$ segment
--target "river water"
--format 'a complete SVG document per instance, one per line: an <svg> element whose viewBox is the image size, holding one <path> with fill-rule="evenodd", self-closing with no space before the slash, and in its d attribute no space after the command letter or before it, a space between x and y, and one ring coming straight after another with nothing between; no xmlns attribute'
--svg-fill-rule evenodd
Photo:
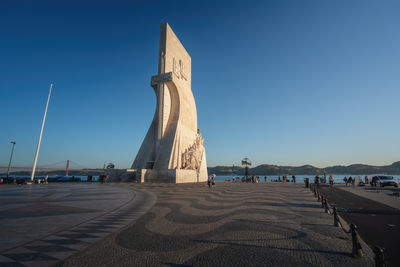
<svg viewBox="0 0 400 267"><path fill-rule="evenodd" d="M353 179L355 176L359 176L361 181L364 181L364 178L366 175L353 175L347 174L349 175L333 175L334 179L334 183L344 183L343 178L345 177L349 178L351 176ZM315 175L295 175L296 177L296 182L304 182L304 178L309 178L311 183L312 181L313 183ZM272 182L270 181L278 180L278 175L257 175L260 177L260 181L264 183L264 177L266 176L267 178L267 182ZM218 181L225 181L225 179L232 179L232 175L217 175L215 180ZM387 175L389 176L393 176L396 181L400 182L400 175ZM293 180L291 175L287 175L289 181ZM367 175L368 176L368 177L371 182L372 175ZM235 177L244 177L241 175L235 175ZM327 182L328 182L329 175L326 176ZM281 176L281 181L282 179L282 174ZM319 177L324 177L320 175Z"/></svg>

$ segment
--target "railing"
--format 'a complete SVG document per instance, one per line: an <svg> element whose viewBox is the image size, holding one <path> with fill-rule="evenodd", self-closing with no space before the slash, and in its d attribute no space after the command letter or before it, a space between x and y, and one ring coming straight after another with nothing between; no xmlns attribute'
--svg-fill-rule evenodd
<svg viewBox="0 0 400 267"><path fill-rule="evenodd" d="M356 258L362 258L364 255L360 241L360 237L358 233L358 227L354 224L350 224L349 229L345 229L345 227L339 215L335 206L330 205L327 199L320 191L318 185L313 187L310 183L309 189L313 192L314 196L317 200L321 202L321 207L325 209L325 213L329 214L333 216L333 225L340 228L347 234L351 234L352 240L352 256ZM379 247L374 247L373 251L375 255L375 263L376 267L386 267L387 265L384 254L384 249Z"/></svg>

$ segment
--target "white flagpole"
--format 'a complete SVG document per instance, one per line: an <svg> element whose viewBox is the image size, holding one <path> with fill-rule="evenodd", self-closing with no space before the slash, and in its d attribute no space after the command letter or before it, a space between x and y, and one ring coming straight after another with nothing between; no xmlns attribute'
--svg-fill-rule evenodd
<svg viewBox="0 0 400 267"><path fill-rule="evenodd" d="M47 101L44 115L41 128L39 139L36 152L34 161L32 171L31 177L31 181L35 180L34 179L34 178L36 167L39 151L42 137L43 131L44 126L47 112L47 110L49 102L52 89L53 85L53 83L51 83L50 86L49 93Z"/></svg>

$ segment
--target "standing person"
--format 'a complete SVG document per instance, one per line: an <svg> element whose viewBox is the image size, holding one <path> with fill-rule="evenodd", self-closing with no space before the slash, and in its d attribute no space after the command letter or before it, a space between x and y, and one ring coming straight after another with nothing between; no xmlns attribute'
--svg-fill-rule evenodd
<svg viewBox="0 0 400 267"><path fill-rule="evenodd" d="M264 182L267 182L267 177L265 175L264 180Z"/></svg>
<svg viewBox="0 0 400 267"><path fill-rule="evenodd" d="M295 183L296 183L296 179L295 175L292 175L292 182Z"/></svg>
<svg viewBox="0 0 400 267"><path fill-rule="evenodd" d="M215 181L216 175L217 174L213 174L211 181L211 185L214 186L215 184L214 179Z"/></svg>
<svg viewBox="0 0 400 267"><path fill-rule="evenodd" d="M348 182L348 181L347 177L344 177L343 180L346 186L347 186Z"/></svg>
<svg viewBox="0 0 400 267"><path fill-rule="evenodd" d="M210 189L211 187L211 175L209 175L208 178L207 183Z"/></svg>
<svg viewBox="0 0 400 267"><path fill-rule="evenodd" d="M320 176L316 175L314 181L314 182L319 189L319 177Z"/></svg>
<svg viewBox="0 0 400 267"><path fill-rule="evenodd" d="M371 181L371 186L375 186L376 187L377 186L377 182L378 178L377 176L374 176Z"/></svg>
<svg viewBox="0 0 400 267"><path fill-rule="evenodd" d="M281 182L281 177L279 175L278 180L278 182Z"/></svg>
<svg viewBox="0 0 400 267"><path fill-rule="evenodd" d="M334 187L333 186L334 179L332 175L330 175L329 179L329 183L330 187Z"/></svg>
<svg viewBox="0 0 400 267"><path fill-rule="evenodd" d="M348 183L350 183L350 185L353 185L353 180L351 176L348 178Z"/></svg>

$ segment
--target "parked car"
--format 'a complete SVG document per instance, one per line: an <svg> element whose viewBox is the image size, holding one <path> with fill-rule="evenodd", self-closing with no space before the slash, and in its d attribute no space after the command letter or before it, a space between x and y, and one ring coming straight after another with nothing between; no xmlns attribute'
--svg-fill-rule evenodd
<svg viewBox="0 0 400 267"><path fill-rule="evenodd" d="M379 176L373 176L372 178L371 185L374 186L378 186L382 187L387 186L393 186L397 187L399 186L398 182L391 176L381 175Z"/></svg>

